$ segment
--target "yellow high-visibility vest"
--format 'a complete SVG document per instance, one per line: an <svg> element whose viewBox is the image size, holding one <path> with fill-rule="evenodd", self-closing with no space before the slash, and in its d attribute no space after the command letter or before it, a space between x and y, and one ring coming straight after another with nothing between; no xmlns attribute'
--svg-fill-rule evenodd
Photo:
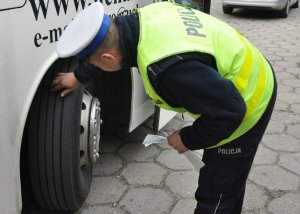
<svg viewBox="0 0 300 214"><path fill-rule="evenodd" d="M138 46L138 54L137 59L139 68L146 92L154 104L162 108L179 112L184 112L188 110L181 108L174 108L168 105L154 90L148 78L147 71L152 64L173 55L192 52L207 53L214 57L216 61L217 70L222 77L226 79L231 80L245 101L247 109L245 117L240 125L229 138L223 140L210 148L213 148L229 142L241 136L253 127L263 114L268 104L271 97L274 85L274 79L270 65L258 50L244 37L234 29L225 23L211 16L199 11L173 3L165 2L151 4L138 10L140 26L140 36ZM193 115L197 118L201 115Z"/></svg>

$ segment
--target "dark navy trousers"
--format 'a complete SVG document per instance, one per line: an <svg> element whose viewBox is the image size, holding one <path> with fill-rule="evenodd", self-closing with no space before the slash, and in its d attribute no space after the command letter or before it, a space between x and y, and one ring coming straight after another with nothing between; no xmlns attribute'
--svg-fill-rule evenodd
<svg viewBox="0 0 300 214"><path fill-rule="evenodd" d="M203 159L205 165L200 171L198 182L198 187L195 194L195 197L197 201L197 205L193 214L241 214L244 197L247 178L250 170L259 144L262 138L271 116L276 99L277 89L276 81L275 81L273 94L266 110L256 125L246 133L237 139L223 146L217 148L204 150Z"/></svg>

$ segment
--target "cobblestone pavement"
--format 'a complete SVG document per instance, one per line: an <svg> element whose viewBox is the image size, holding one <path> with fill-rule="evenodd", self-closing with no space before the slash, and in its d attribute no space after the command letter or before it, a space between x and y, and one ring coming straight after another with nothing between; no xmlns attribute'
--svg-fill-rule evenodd
<svg viewBox="0 0 300 214"><path fill-rule="evenodd" d="M266 213L283 214L281 213L300 214L300 103L300 9L291 9L287 19L273 17L275 13L240 11L233 15L226 15L222 13L221 0L215 0L212 5L211 14L229 23L251 40L272 63L276 72L278 80L278 98L273 116L256 156L254 164L247 183L247 188L243 210L243 214ZM194 197L198 174L184 156L178 154L167 145L153 145L146 148L140 143L149 131L147 123L125 138L109 137L103 137L100 144L102 151L101 157L94 169L94 176L91 191L84 205L78 214L102 214L192 214L196 203ZM163 130L167 132L171 132L193 121L188 116L183 119L179 114Z"/></svg>
<svg viewBox="0 0 300 214"><path fill-rule="evenodd" d="M252 170L249 177L243 210L243 214L270 213L281 214L285 213L292 214L300 214L300 66L300 9L291 9L288 19L276 18L272 12L239 11L233 15L226 15L222 13L221 0L213 0L211 14L229 23L250 39L272 63L276 72L278 80L278 98L271 121L257 153ZM76 214L192 214L196 203L194 197L198 174L183 155L179 155L167 145L153 145L146 148L140 143L149 131L150 120L127 137L106 136L101 139L100 147L102 152L99 161L95 164L91 191L86 201L82 207ZM191 123L192 119L186 115L184 119L178 114L163 130L169 133Z"/></svg>

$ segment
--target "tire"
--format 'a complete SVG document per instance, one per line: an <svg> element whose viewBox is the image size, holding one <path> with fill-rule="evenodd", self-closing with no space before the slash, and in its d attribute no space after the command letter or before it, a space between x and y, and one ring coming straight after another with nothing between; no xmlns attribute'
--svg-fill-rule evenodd
<svg viewBox="0 0 300 214"><path fill-rule="evenodd" d="M298 8L299 6L299 0L297 0L296 3L293 3L295 4L290 7L292 8Z"/></svg>
<svg viewBox="0 0 300 214"><path fill-rule="evenodd" d="M233 7L224 6L224 4L222 8L223 8L223 13L226 14L232 14L233 10Z"/></svg>
<svg viewBox="0 0 300 214"><path fill-rule="evenodd" d="M49 92L49 85L58 72L67 68L70 69L70 62L60 61L50 68L39 87L30 110L28 124L29 129L28 133L29 163L29 170L33 191L37 204L42 208L59 211L69 211L78 210L86 198L89 192L92 180L92 161L87 164L81 165L82 153L80 141L83 130L81 123L81 117L82 111L84 90L82 86L72 93L64 98L60 97L59 93Z"/></svg>
<svg viewBox="0 0 300 214"><path fill-rule="evenodd" d="M278 16L281 18L287 18L288 17L289 9L289 1L287 1L287 3L285 7L281 10L279 12Z"/></svg>

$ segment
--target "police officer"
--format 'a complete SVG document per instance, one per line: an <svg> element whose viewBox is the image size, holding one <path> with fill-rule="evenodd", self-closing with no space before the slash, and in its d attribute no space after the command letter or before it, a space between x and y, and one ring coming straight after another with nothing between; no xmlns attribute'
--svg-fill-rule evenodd
<svg viewBox="0 0 300 214"><path fill-rule="evenodd" d="M200 172L197 189L195 195L197 202L195 213L207 214L211 213L232 214L241 213L243 202L246 181L257 149L271 116L276 97L276 80L271 66L263 56L249 41L233 28L221 21L211 16L196 10L176 4L165 2L148 5L139 9L131 15L118 17L114 20L110 19L103 11L103 6L99 3L93 4L78 15L70 24L59 40L56 53L61 57L75 56L83 62L73 73L59 74L52 84L52 90L62 90L61 96L65 96L76 88L79 82L85 83L103 71L112 72L125 68L138 67L143 81L146 92L153 102L159 107L179 112L188 112L196 118L193 124L171 134L168 138L168 143L181 154L189 150L204 149L203 161L205 165Z"/></svg>

